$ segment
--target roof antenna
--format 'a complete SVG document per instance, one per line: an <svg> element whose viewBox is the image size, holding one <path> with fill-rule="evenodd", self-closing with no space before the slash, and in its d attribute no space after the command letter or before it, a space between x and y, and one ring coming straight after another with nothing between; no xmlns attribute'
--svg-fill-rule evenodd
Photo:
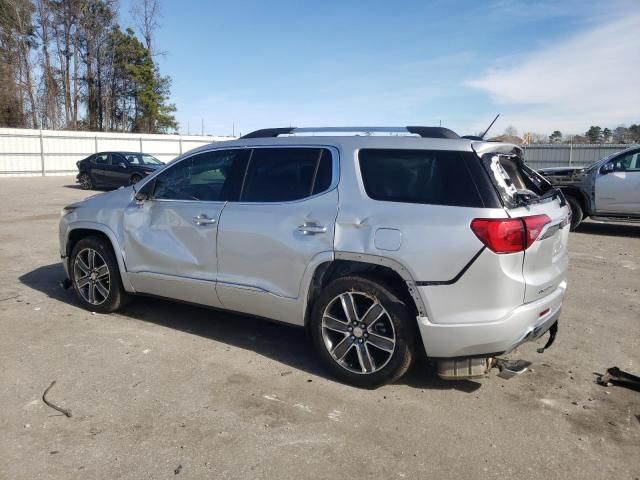
<svg viewBox="0 0 640 480"><path fill-rule="evenodd" d="M488 132L500 116L500 112L499 114L497 114L493 121L492 121L488 127L480 137L481 140L484 140L484 138Z"/></svg>

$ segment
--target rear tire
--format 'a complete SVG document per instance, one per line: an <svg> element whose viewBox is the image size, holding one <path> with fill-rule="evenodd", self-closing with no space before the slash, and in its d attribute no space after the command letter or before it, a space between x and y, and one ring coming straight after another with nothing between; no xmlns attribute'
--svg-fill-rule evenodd
<svg viewBox="0 0 640 480"><path fill-rule="evenodd" d="M337 378L354 386L371 389L396 380L406 373L412 363L415 353L416 338L415 317L399 295L382 281L362 276L350 276L337 279L326 286L313 306L310 327L311 336L315 347L322 360Z"/></svg>
<svg viewBox="0 0 640 480"><path fill-rule="evenodd" d="M77 242L72 251L70 259L69 270L72 284L80 302L84 308L90 311L101 313L112 313L126 306L133 299L132 295L126 292L123 288L118 265L110 242L98 236L91 236L83 238Z"/></svg>
<svg viewBox="0 0 640 480"><path fill-rule="evenodd" d="M93 183L89 174L85 172L86 173L82 173L79 177L79 181L81 188L85 190L89 190L93 189Z"/></svg>
<svg viewBox="0 0 640 480"><path fill-rule="evenodd" d="M571 218L570 231L574 231L580 224L584 218L584 214L581 206L577 199L572 196L568 195L565 197L568 203L571 210L572 217Z"/></svg>

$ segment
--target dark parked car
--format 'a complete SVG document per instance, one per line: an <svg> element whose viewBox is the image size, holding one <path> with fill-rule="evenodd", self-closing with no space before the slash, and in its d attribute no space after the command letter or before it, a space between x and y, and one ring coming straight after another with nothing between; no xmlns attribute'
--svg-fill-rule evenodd
<svg viewBox="0 0 640 480"><path fill-rule="evenodd" d="M133 185L165 164L151 155L137 152L101 152L92 155L76 163L79 172L76 178L83 189L88 190L95 188L117 188L121 186Z"/></svg>

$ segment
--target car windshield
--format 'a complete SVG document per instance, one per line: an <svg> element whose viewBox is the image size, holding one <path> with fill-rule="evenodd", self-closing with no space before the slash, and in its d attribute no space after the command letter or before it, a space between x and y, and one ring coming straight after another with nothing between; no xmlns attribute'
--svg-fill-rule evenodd
<svg viewBox="0 0 640 480"><path fill-rule="evenodd" d="M146 154L132 153L123 154L128 162L133 165L163 165L163 162L150 155Z"/></svg>

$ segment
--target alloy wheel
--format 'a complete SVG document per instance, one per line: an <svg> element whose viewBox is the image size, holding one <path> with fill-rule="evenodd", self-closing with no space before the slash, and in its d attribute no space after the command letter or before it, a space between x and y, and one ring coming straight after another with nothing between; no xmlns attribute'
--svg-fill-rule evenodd
<svg viewBox="0 0 640 480"><path fill-rule="evenodd" d="M104 259L99 252L91 248L85 248L76 255L74 263L74 279L78 292L85 301L93 305L99 305L105 302L109 294L111 286L109 268Z"/></svg>
<svg viewBox="0 0 640 480"><path fill-rule="evenodd" d="M396 336L392 321L387 311L377 299L368 294L362 292L350 291L338 295L328 304L323 313L322 320L322 336L324 344L334 361L350 372L361 374L372 374L384 368L392 357L396 346Z"/></svg>
<svg viewBox="0 0 640 480"><path fill-rule="evenodd" d="M91 180L88 174L85 174L80 177L80 182L82 187L87 190L91 188Z"/></svg>

